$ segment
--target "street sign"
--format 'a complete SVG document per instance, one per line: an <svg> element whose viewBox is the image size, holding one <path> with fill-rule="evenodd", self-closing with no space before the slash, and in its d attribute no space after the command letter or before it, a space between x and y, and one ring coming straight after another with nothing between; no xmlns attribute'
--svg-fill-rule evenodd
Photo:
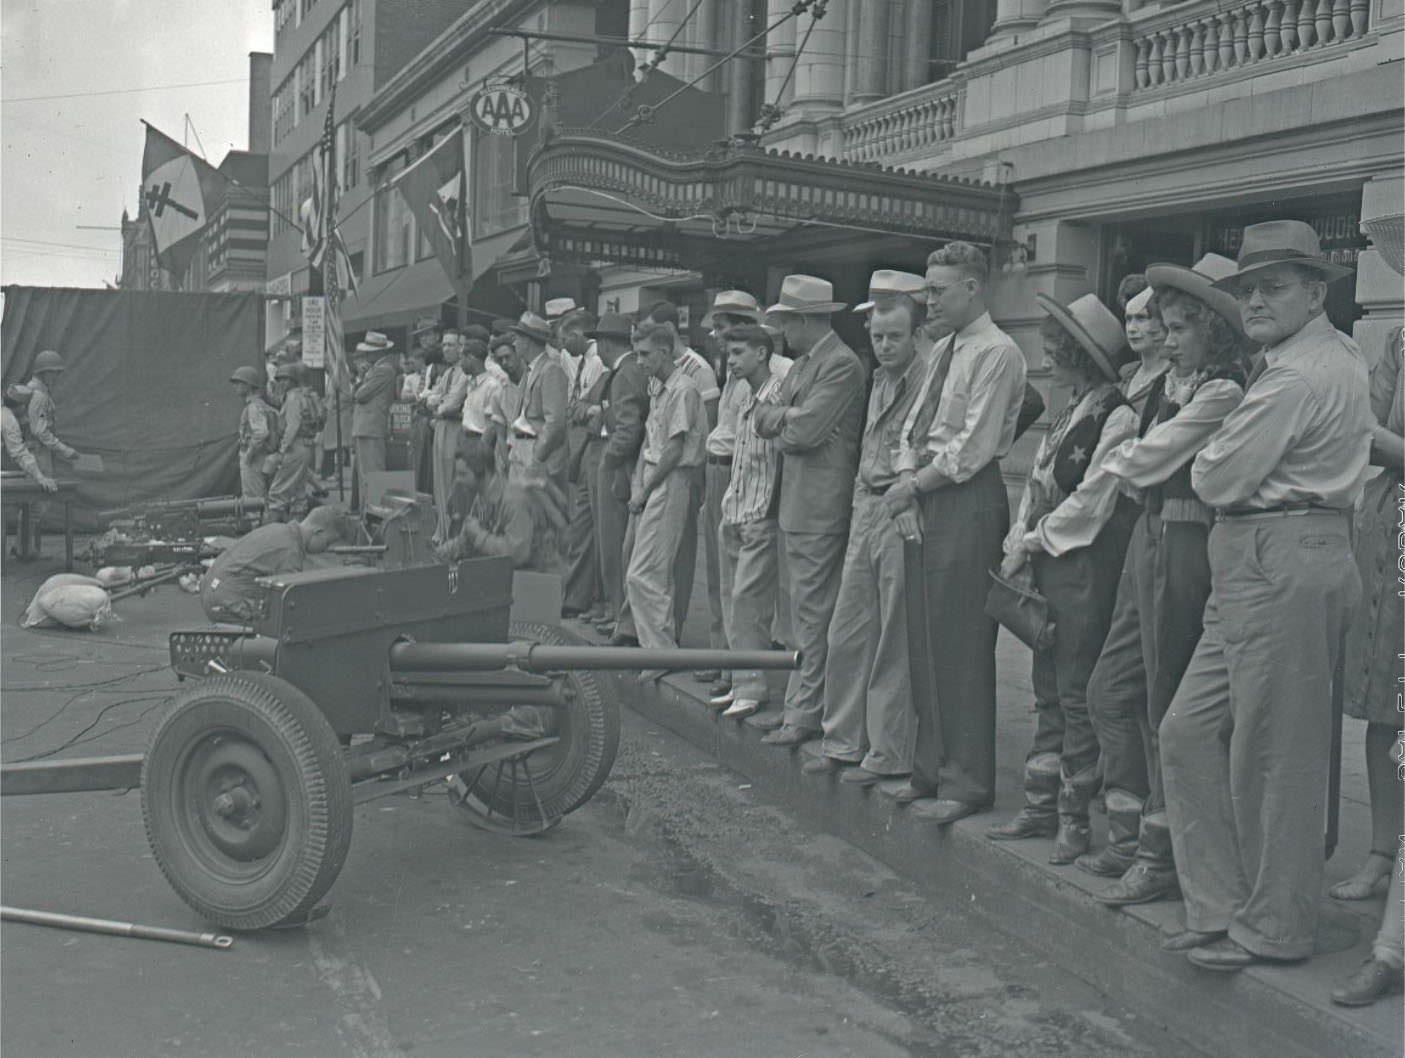
<svg viewBox="0 0 1405 1058"><path fill-rule="evenodd" d="M309 295L302 298L302 361L305 366L312 368L323 368L325 364L325 344L326 340L325 321L326 297Z"/></svg>
<svg viewBox="0 0 1405 1058"><path fill-rule="evenodd" d="M526 93L510 85L497 84L486 86L475 95L470 106L470 116L479 127L492 134L511 136L520 134L531 126L536 116L534 103Z"/></svg>

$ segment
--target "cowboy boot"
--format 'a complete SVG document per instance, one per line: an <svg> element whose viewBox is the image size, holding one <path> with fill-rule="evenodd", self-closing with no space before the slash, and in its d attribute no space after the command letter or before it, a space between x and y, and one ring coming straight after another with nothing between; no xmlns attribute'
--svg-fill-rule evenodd
<svg viewBox="0 0 1405 1058"><path fill-rule="evenodd" d="M1088 853L1077 858L1076 866L1090 874L1101 877L1119 877L1133 864L1138 846L1138 835L1143 801L1126 791L1115 788L1107 792L1105 800L1108 823L1108 841L1106 847L1098 853Z"/></svg>
<svg viewBox="0 0 1405 1058"><path fill-rule="evenodd" d="M1052 836L1057 828L1057 804L1059 780L1059 758L1055 753L1041 753L1027 759L1024 776L1024 788L1025 804L1013 819L1004 824L988 828L985 834L989 839L999 841Z"/></svg>
<svg viewBox="0 0 1405 1058"><path fill-rule="evenodd" d="M1063 772L1057 798L1058 823L1054 849L1049 858L1051 865L1066 865L1074 862L1089 849L1091 838L1089 811L1090 802L1100 783L1095 765L1073 776Z"/></svg>
<svg viewBox="0 0 1405 1058"><path fill-rule="evenodd" d="M1170 833L1165 812L1160 810L1142 818L1139 844L1135 860L1123 876L1094 898L1110 907L1147 903L1179 896L1180 892L1174 863Z"/></svg>

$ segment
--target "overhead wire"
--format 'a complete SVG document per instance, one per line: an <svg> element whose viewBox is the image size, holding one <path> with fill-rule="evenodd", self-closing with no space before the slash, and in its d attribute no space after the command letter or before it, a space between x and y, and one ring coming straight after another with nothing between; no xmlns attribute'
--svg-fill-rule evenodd
<svg viewBox="0 0 1405 1058"><path fill-rule="evenodd" d="M672 47L702 5L703 0L696 0L693 6L679 23L670 37L659 47L654 49L652 59L641 68L643 72L640 80L633 82L622 91L612 104L593 119L586 129L592 129L632 97L645 82L667 58ZM640 37L661 17L663 13L676 0L669 0L645 27Z"/></svg>
<svg viewBox="0 0 1405 1058"><path fill-rule="evenodd" d="M237 84L248 84L248 78L237 78L223 80L160 85L136 88L92 90L92 91L18 97L5 97L0 100L0 104L21 103L129 94L138 94L147 92Z"/></svg>

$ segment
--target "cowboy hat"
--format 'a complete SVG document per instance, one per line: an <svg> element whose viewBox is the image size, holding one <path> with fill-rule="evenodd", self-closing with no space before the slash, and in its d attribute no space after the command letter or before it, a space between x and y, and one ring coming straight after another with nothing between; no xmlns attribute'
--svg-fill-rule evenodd
<svg viewBox="0 0 1405 1058"><path fill-rule="evenodd" d="M366 355L384 353L388 352L394 348L394 342L388 339L384 333L368 330L361 341L357 343L354 350L356 354Z"/></svg>
<svg viewBox="0 0 1405 1058"><path fill-rule="evenodd" d="M1087 294L1064 306L1046 294L1036 293L1036 300L1045 310L1090 356L1109 382L1117 382L1119 378L1117 367L1121 351L1126 345L1125 332L1122 324L1110 310L1093 294Z"/></svg>
<svg viewBox="0 0 1405 1058"><path fill-rule="evenodd" d="M703 322L705 326L710 326L715 316L720 313L748 318L753 321L759 321L762 313L759 303L753 295L744 291L736 290L728 290L717 293L709 312Z"/></svg>
<svg viewBox="0 0 1405 1058"><path fill-rule="evenodd" d="M783 280L777 303L767 308L766 313L829 314L845 309L847 303L833 301L833 286L828 280L801 274L787 275Z"/></svg>
<svg viewBox="0 0 1405 1058"><path fill-rule="evenodd" d="M1237 267L1234 261L1217 254L1211 253L1205 255L1191 268L1165 263L1152 264L1146 270L1146 277L1152 288L1169 287L1183 292L1199 299L1227 321L1239 334L1243 335L1243 325L1239 305L1233 296L1214 286L1215 282L1234 273Z"/></svg>
<svg viewBox="0 0 1405 1058"><path fill-rule="evenodd" d="M544 315L548 321L555 320L575 310L577 306L573 298L567 297L547 299L544 306Z"/></svg>
<svg viewBox="0 0 1405 1058"><path fill-rule="evenodd" d="M553 339L553 332L546 320L532 312L528 311L522 314L518 321L509 328L512 333L519 334L544 344L550 343Z"/></svg>
<svg viewBox="0 0 1405 1058"><path fill-rule="evenodd" d="M603 338L629 342L632 337L633 328L629 317L619 313L606 313L601 316L596 328L586 332L586 337L593 339Z"/></svg>
<svg viewBox="0 0 1405 1058"><path fill-rule="evenodd" d="M904 294L921 303L926 302L926 281L924 276L896 270L881 269L872 273L869 285L868 300L856 306L853 311L857 313L865 313L871 310L880 299L900 294Z"/></svg>
<svg viewBox="0 0 1405 1058"><path fill-rule="evenodd" d="M1318 236L1310 224L1295 220L1278 220L1251 225L1244 227L1236 272L1213 282L1216 288L1232 291L1238 279L1274 265L1297 264L1322 273L1324 280L1329 282L1353 273L1351 269L1328 260L1322 253Z"/></svg>

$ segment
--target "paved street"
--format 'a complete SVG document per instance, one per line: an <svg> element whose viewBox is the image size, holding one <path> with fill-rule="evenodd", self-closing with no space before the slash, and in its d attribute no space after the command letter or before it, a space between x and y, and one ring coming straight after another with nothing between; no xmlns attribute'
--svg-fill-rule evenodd
<svg viewBox="0 0 1405 1058"><path fill-rule="evenodd" d="M957 907L933 905L880 865L836 839L815 834L753 797L744 783L675 738L629 715L613 779L595 800L545 837L513 840L476 831L438 794L391 798L358 808L351 856L332 894L332 915L307 929L240 937L227 953L6 923L0 930L5 1015L0 1043L6 1055L112 1058L175 1055L831 1055L1143 1055L1184 1053L1082 985L1057 976L1015 946L986 934ZM5 760L31 756L79 737L67 755L139 750L171 683L160 648L167 626L198 623L195 601L168 588L120 607L125 622L97 635L3 631ZM3 888L7 904L194 929L205 928L164 883L147 849L137 793L10 798L3 805ZM6 612L15 612L30 588L7 575Z"/></svg>

